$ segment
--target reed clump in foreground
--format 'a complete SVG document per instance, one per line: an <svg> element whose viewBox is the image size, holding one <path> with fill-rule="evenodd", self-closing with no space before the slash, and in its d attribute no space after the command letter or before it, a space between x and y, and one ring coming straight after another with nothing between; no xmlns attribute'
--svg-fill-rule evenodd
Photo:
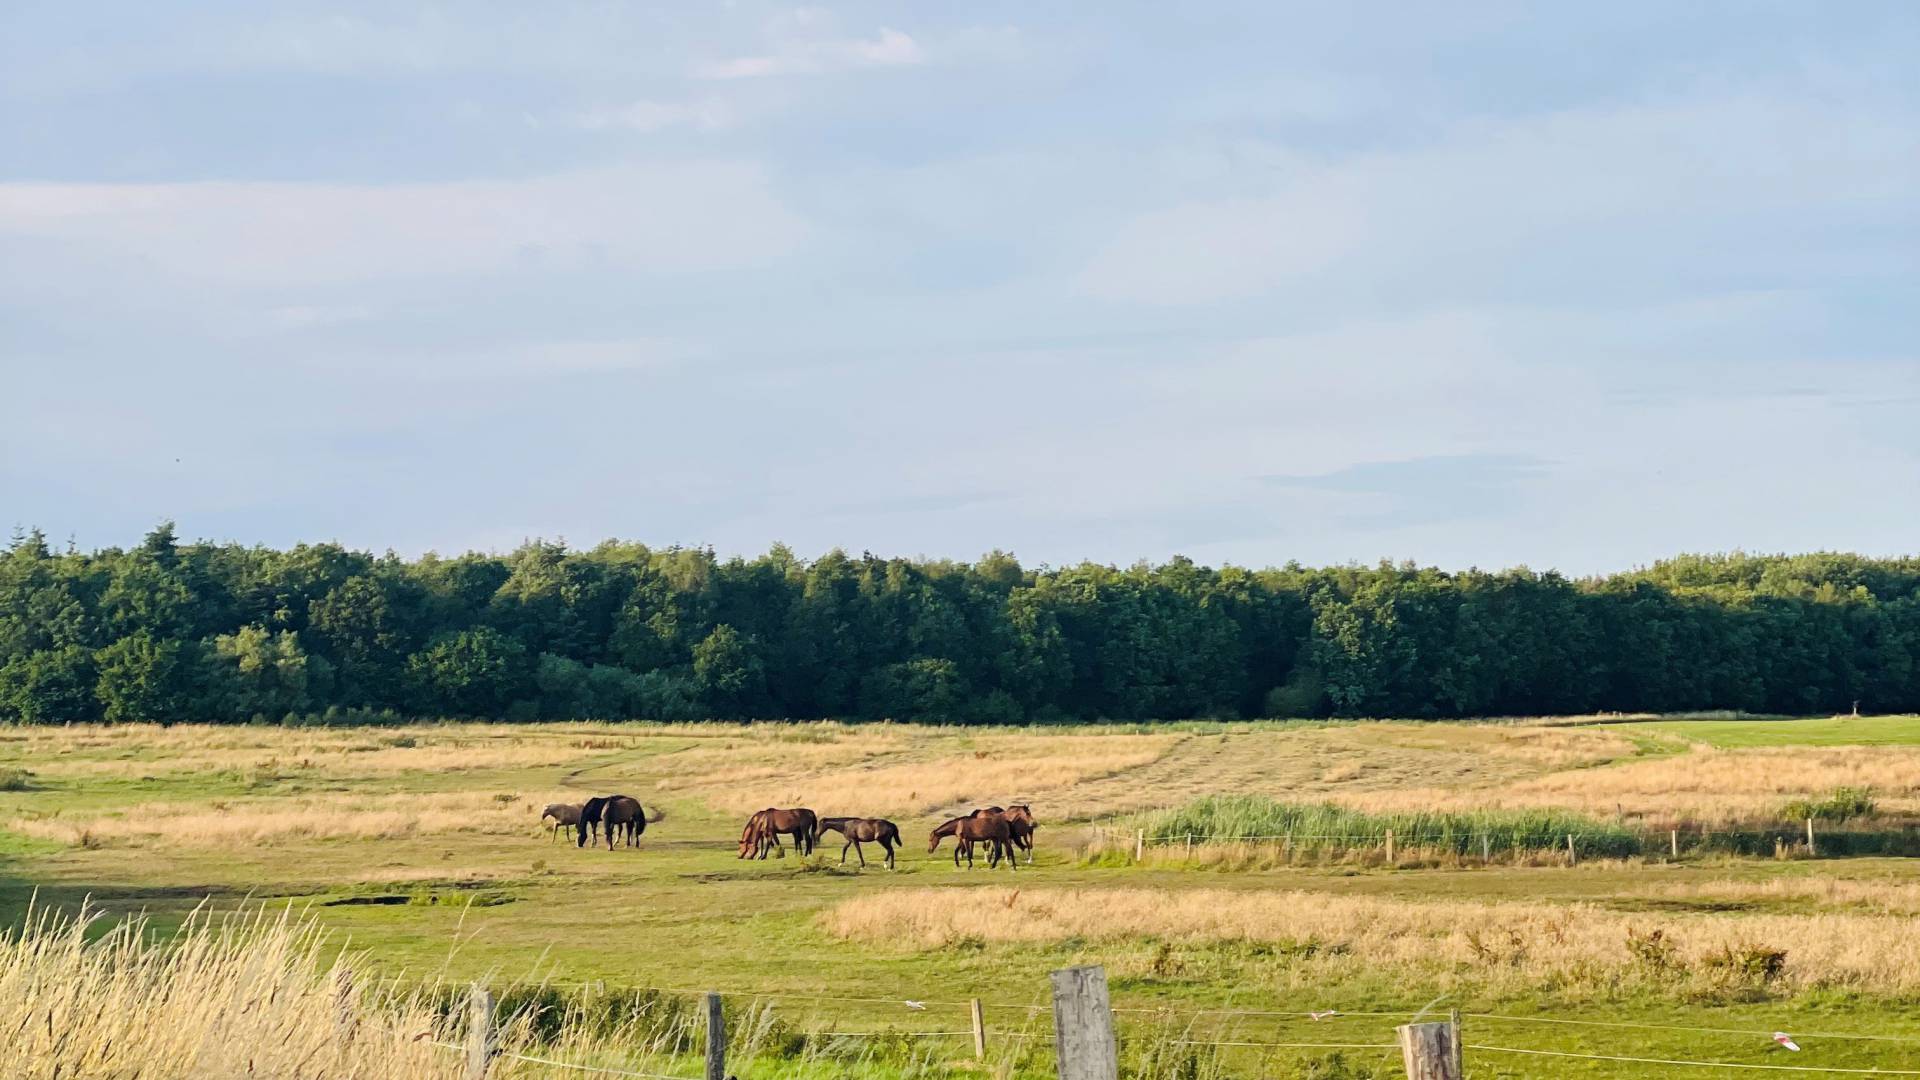
<svg viewBox="0 0 1920 1080"><path fill-rule="evenodd" d="M172 939L155 944L143 919L125 920L89 943L92 919L43 909L30 913L20 929L0 935L0 1054L0 1076L30 1080L60 1077L108 1077L143 1080L220 1076L434 1079L449 1075L447 1052L431 1044L453 1036L421 997L357 987L323 961L324 936L310 925L262 912L220 921L197 915Z"/></svg>
<svg viewBox="0 0 1920 1080"><path fill-rule="evenodd" d="M210 1077L249 1077L278 1080L453 1080L464 1075L468 991L463 985L368 978L372 957L342 951L310 917L258 908L218 918L199 910L173 935L158 935L144 918L125 919L97 934L100 915L31 909L18 929L0 932L0 1075L15 1080L111 1077L115 1080L199 1080ZM678 1075L705 1049L705 1020L698 998L639 988L564 987L537 980L502 986L495 995L498 1056L488 1073L491 1080L555 1080L595 1068ZM728 1002L729 1064L740 1076L895 1080L948 1075L939 1040L913 1040L885 1025L873 1038L837 1035L833 1027L798 1026L764 1000ZM1021 1075L1030 1051L1023 1042L999 1049L989 1063L996 1076Z"/></svg>

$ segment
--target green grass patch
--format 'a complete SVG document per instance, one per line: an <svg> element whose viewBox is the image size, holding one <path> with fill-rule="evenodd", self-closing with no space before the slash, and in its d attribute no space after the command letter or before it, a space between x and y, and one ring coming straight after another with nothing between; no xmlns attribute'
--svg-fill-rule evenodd
<svg viewBox="0 0 1920 1080"><path fill-rule="evenodd" d="M1722 748L1789 746L1920 746L1920 716L1911 715L1857 716L1797 719L1723 719L1642 721L1612 726L1630 735L1636 732L1654 732L1678 736Z"/></svg>

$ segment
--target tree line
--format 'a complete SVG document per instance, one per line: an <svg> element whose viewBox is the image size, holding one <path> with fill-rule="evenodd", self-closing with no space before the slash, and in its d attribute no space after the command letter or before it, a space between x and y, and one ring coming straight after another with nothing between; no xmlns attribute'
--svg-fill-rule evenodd
<svg viewBox="0 0 1920 1080"><path fill-rule="evenodd" d="M959 724L1271 716L1445 717L1723 709L1776 713L1920 711L1920 558L1874 559L1848 554L1683 556L1629 572L1580 580L1526 569L1452 572L1408 565L1212 569L1179 557L1161 565L1030 567L997 550L972 563L828 554L808 561L779 545L755 559L717 557L711 550L609 542L585 551L536 540L509 554L406 559L314 543L283 549L182 541L163 523L134 548L53 552L40 532L16 533L0 562L0 720L30 723L93 721L343 722L390 716L530 719L885 718Z"/></svg>

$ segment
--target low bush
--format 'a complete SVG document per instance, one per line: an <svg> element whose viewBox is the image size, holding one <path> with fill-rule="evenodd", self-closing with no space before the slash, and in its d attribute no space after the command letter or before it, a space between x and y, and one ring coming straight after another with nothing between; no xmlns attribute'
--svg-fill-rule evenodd
<svg viewBox="0 0 1920 1080"><path fill-rule="evenodd" d="M1822 820L1841 820L1871 816L1877 808L1877 801L1870 789L1842 786L1834 789L1823 797L1795 799L1783 807L1782 814L1790 820L1811 818Z"/></svg>

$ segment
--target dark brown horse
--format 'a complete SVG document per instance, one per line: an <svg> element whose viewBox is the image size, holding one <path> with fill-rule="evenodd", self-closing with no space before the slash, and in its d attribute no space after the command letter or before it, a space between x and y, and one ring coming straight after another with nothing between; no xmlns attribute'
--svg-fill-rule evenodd
<svg viewBox="0 0 1920 1080"><path fill-rule="evenodd" d="M582 808L577 826L577 846L585 847L591 829L597 824L607 840L608 851L614 850L616 837L623 838L627 846L638 847L640 836L644 833L648 820L639 802L624 795L591 798ZM657 814L653 820L660 820Z"/></svg>
<svg viewBox="0 0 1920 1080"><path fill-rule="evenodd" d="M1010 838L1011 830L1007 821L1001 814L992 810L982 810L966 816L952 819L933 830L930 836L929 853L936 851L942 839L951 835L958 842L953 857L957 868L963 855L969 868L973 867L973 844L983 842L989 845L988 867L993 868L1005 856L1010 870L1015 868Z"/></svg>
<svg viewBox="0 0 1920 1080"><path fill-rule="evenodd" d="M765 858L769 850L777 850L783 858L785 851L779 840L782 835L791 835L797 851L804 855L812 854L818 827L818 817L812 810L804 808L777 809L767 808L752 815L743 831L740 842L738 858Z"/></svg>
<svg viewBox="0 0 1920 1080"><path fill-rule="evenodd" d="M902 842L895 823L884 819L844 817L827 817L818 819L815 835L816 842L826 830L838 831L846 838L840 862L844 864L848 846L858 855L861 867L866 867L861 842L878 842L885 852L885 864L890 870L895 868L894 847Z"/></svg>

